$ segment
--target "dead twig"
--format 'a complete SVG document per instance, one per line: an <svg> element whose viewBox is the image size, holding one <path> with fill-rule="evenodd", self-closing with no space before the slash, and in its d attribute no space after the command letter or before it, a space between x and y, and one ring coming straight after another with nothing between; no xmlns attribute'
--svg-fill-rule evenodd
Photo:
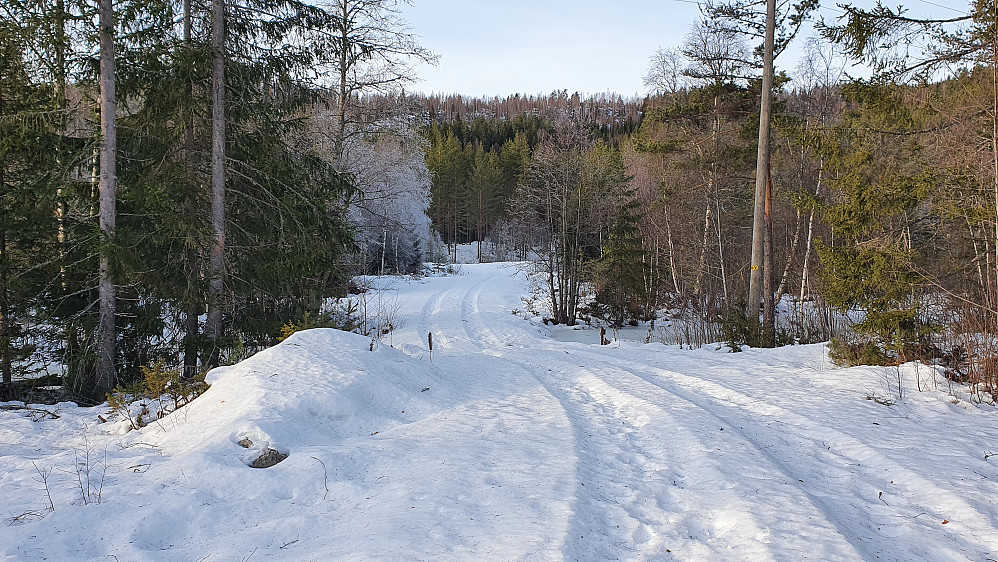
<svg viewBox="0 0 998 562"><path fill-rule="evenodd" d="M61 416L55 411L23 405L5 405L0 406L0 410L10 411L21 410L25 411L31 415L33 421L39 421L46 418L55 419L59 419Z"/></svg>
<svg viewBox="0 0 998 562"><path fill-rule="evenodd" d="M321 464L324 472L324 484L325 492L323 498L324 501L329 493L328 482L328 477L327 473L326 466L321 460L313 456L309 456Z"/></svg>

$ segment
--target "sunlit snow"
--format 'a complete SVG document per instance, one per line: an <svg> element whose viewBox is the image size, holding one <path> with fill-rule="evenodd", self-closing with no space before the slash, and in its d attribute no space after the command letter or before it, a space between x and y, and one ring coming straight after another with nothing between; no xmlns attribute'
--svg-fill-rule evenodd
<svg viewBox="0 0 998 562"><path fill-rule="evenodd" d="M891 405L888 381L900 372L883 368L837 368L828 361L823 344L731 353L715 345L696 350L627 340L601 347L597 332L577 342L555 340L537 317L525 317L526 274L511 264L461 265L459 274L382 283L398 300L399 328L372 348L370 338L332 330L307 330L241 363L210 372L211 390L177 413L132 432L121 422L97 423L107 409L47 406L62 417L35 421L22 410L0 411L0 557L9 560L748 560L987 560L998 549L998 427L995 407L969 404L928 366L904 366L905 397ZM99 502L82 503L77 464L89 448L91 479L105 474ZM254 452L270 447L290 456L270 469L249 468ZM51 512L39 470L47 475L55 511ZM427 333L433 333L433 355L427 348Z"/></svg>

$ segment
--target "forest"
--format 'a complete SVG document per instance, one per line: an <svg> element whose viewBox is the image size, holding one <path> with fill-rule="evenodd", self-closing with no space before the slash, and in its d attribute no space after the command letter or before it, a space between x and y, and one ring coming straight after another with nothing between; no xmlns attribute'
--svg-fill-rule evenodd
<svg viewBox="0 0 998 562"><path fill-rule="evenodd" d="M675 343L692 347L725 340L733 349L831 341L832 354L843 363L889 365L918 360L945 365L949 377L993 394L998 380L998 14L994 1L976 0L951 19L923 20L881 5L868 10L844 6L840 20L816 23L820 37L797 36L818 2L784 3L767 19L764 1L704 2L703 15L680 44L662 47L649 60L645 98L558 92L489 98L413 93L417 63L435 63L437 56L420 45L392 0L340 0L322 5L290 0L128 0L11 0L0 6L0 366L4 399L22 395L29 386L59 384L80 403L99 403L116 388L164 367L186 381L276 343L299 327L345 325L328 311L327 302L354 290L360 274L419 274L425 262L455 259L458 245L475 243L479 261L533 261L542 274L552 324L598 323L609 328L654 321L674 324ZM791 46L804 54L793 68L778 66ZM857 61L873 70L867 79L848 75Z"/></svg>

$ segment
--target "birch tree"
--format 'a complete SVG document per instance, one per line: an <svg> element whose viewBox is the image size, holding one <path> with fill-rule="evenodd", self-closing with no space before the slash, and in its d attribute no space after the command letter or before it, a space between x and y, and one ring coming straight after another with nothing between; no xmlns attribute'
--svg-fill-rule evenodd
<svg viewBox="0 0 998 562"><path fill-rule="evenodd" d="M402 18L399 8L400 0L335 0L326 7L333 19L333 27L325 38L331 53L336 54L330 62L332 67L336 113L333 136L333 153L337 160L342 160L347 138L364 132L363 124L379 120L357 111L359 98L364 94L397 92L415 81L415 65L422 63L435 64L438 57L418 43L417 38Z"/></svg>

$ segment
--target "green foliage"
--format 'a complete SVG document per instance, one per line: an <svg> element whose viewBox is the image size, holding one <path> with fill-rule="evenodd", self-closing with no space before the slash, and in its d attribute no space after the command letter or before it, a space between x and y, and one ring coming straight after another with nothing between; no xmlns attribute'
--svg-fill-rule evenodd
<svg viewBox="0 0 998 562"><path fill-rule="evenodd" d="M132 429L139 429L151 421L145 416L153 416L157 419L164 417L189 403L209 388L204 381L204 375L189 379L182 376L182 369L169 369L163 361L158 361L150 366L141 366L142 378L126 384L118 384L106 398L111 412L129 420ZM133 417L131 405L142 401L140 413ZM153 410L149 408L154 402L158 407Z"/></svg>
<svg viewBox="0 0 998 562"><path fill-rule="evenodd" d="M117 172L117 223L115 240L107 240L98 229L94 154L99 141L92 126L95 34L90 4L69 0L62 2L16 2L0 13L0 244L0 370L5 376L42 360L62 362L66 368L65 388L79 401L96 402L91 383L97 356L95 290L98 255L108 255L117 290L117 374L123 384L144 378L143 366L162 360L175 361L182 336L185 355L205 354L205 341L187 321L203 314L208 292L204 275L214 235L209 224L211 73L213 56L207 44L211 5L192 4L193 36L187 42L180 35L180 3L156 0L116 4L117 94L119 102ZM321 98L314 70L330 50L316 48L316 31L336 25L333 17L312 5L276 0L250 10L232 7L227 24L227 241L224 313L227 336L223 346L247 341L250 348L273 343L285 323L317 311L323 299L343 294L348 273L339 258L353 249L353 234L344 214L354 179L338 171L304 135L304 127Z"/></svg>
<svg viewBox="0 0 998 562"><path fill-rule="evenodd" d="M729 306L719 320L722 337L732 352L741 352L744 345L752 345L762 340L762 327L757 318L751 318L747 315L745 306Z"/></svg>
<svg viewBox="0 0 998 562"><path fill-rule="evenodd" d="M424 133L430 142L426 163L432 175L432 201L429 214L444 241L449 244L483 239L492 229L498 221L508 217L510 201L518 184L525 179L532 157L533 150L541 135L551 130L551 126L538 117L523 114L509 121L489 120L477 118L469 124L459 120L451 122L436 122L430 125Z"/></svg>
<svg viewBox="0 0 998 562"><path fill-rule="evenodd" d="M640 204L634 197L633 191L627 187L628 178L620 151L610 148L600 140L590 153L591 167L599 171L599 178L595 180L600 185L604 200L611 208L612 218L602 237L601 256L595 261L595 279L596 291L595 300L587 306L594 314L612 327L619 328L630 319L648 320L654 317L654 311L648 308L648 257L643 247L638 226L640 219Z"/></svg>
<svg viewBox="0 0 998 562"><path fill-rule="evenodd" d="M64 184L61 174L66 170L67 147L59 133L62 117L58 111L59 103L53 86L33 80L31 64L25 54L28 45L24 30L12 21L0 19L0 368L3 383L10 384L14 374L24 375L31 366L30 358L39 350L37 344L45 334L46 329L39 325L52 305L55 289L53 283L59 275L59 252L54 234L60 229L57 223L59 191Z"/></svg>
<svg viewBox="0 0 998 562"><path fill-rule="evenodd" d="M766 347L764 340L763 328L757 318L750 318L747 313L747 307L742 303L736 303L727 307L717 320L720 326L722 337L732 352L740 352L745 345L756 347ZM789 331L777 325L772 345L779 346L791 345L795 343L793 336Z"/></svg>
<svg viewBox="0 0 998 562"><path fill-rule="evenodd" d="M916 268L926 213L924 205L935 180L934 172L913 165L922 149L903 132L917 126L916 115L903 104L897 88L856 83L845 93L859 104L826 138L815 144L825 159L829 192L816 206L823 218L835 230L836 244L817 244L821 265L822 295L830 305L844 312L859 309L866 315L854 328L861 334L873 337L880 347L894 356L907 356L936 328L922 320L922 279Z"/></svg>
<svg viewBox="0 0 998 562"><path fill-rule="evenodd" d="M912 294L920 280L912 266L913 252L897 248L835 247L820 244L817 248L822 261L823 295L829 304L845 311L858 307L866 312L864 319L855 324L855 329L860 333L878 337L880 341L900 349L916 344L934 330L919 319L919 303Z"/></svg>
<svg viewBox="0 0 998 562"><path fill-rule="evenodd" d="M865 338L856 338L849 340L839 337L835 337L829 343L829 358L836 364L842 366L871 365L877 365L881 366L890 364L891 360L887 353L875 342Z"/></svg>
<svg viewBox="0 0 998 562"><path fill-rule="evenodd" d="M318 328L337 328L341 327L334 322L332 314L326 311L313 318L310 312L306 312L302 319L297 322L291 321L285 324L281 328L281 336L277 341L284 341L296 332L306 330Z"/></svg>

